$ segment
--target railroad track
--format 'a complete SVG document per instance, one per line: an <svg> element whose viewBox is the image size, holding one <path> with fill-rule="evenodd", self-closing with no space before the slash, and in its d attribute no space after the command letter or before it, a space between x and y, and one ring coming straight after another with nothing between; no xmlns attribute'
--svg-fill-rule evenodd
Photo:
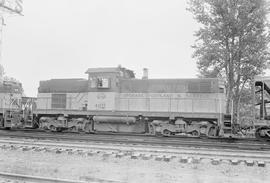
<svg viewBox="0 0 270 183"><path fill-rule="evenodd" d="M58 179L42 177L26 175L17 174L2 172L0 172L0 178L4 179L3 180L3 181L8 182L16 181L17 182L23 182L32 183L36 182L43 183L86 183L84 182L74 180L70 180Z"/></svg>
<svg viewBox="0 0 270 183"><path fill-rule="evenodd" d="M18 155L27 154L27 157L36 156L46 157L46 156L58 158L63 157L72 159L81 158L86 161L90 160L95 162L104 161L121 162L134 161L134 164L144 161L155 162L158 164L164 162L160 165L174 165L178 163L176 167L180 166L194 164L195 168L199 164L205 165L210 164L214 166L222 165L221 167L229 165L235 166L239 164L239 168L244 166L253 168L257 171L259 170L268 171L270 162L270 143L253 140L221 139L182 138L170 137L149 137L137 135L88 134L65 133L45 132L21 131L0 131L0 152ZM114 183L114 181L91 178L87 177L87 180L83 178L78 178L79 180L70 180L20 175L7 173L2 175L0 171L0 181L2 177L8 180L20 180L25 183L32 182L54 182L61 183L78 182L80 183L86 180L86 182Z"/></svg>
<svg viewBox="0 0 270 183"><path fill-rule="evenodd" d="M181 162L199 162L203 159L211 160L214 164L218 164L224 160L236 164L243 162L250 166L256 165L263 166L270 163L270 156L269 151L239 150L222 148L222 150L209 148L205 148L168 146L152 146L148 145L120 144L105 143L70 141L63 141L34 139L10 138L0 137L0 149L7 151L20 151L25 153L29 151L39 153L46 153L61 154L90 156L103 157L122 158L140 159L145 160L152 159L160 161L171 161L176 158Z"/></svg>
<svg viewBox="0 0 270 183"><path fill-rule="evenodd" d="M35 131L37 132L29 131L14 131L0 131L0 137L21 138L36 139L45 140L68 141L97 142L115 144L126 144L160 146L164 147L168 146L175 147L193 147L197 148L220 149L226 149L258 151L270 151L270 142L263 142L254 140L232 139L213 139L191 138L163 137L156 137L150 136L150 137L135 135L130 135L94 134L88 134L66 133L47 132Z"/></svg>
<svg viewBox="0 0 270 183"><path fill-rule="evenodd" d="M188 162L200 162L204 160L210 161L213 164L218 164L224 161L229 163L236 164L244 163L248 166L252 166L254 165L263 167L270 163L269 144L256 144L258 145L243 143L212 143L203 142L203 139L184 140L176 141L176 139L153 138L139 137L133 139L129 136L127 137L121 136L101 135L90 135L86 137L79 134L72 134L73 136L66 134L42 133L25 133L23 136L22 132L13 132L11 133L0 133L0 149L7 151L11 151L43 153L47 153L71 155L76 155L88 157L94 156L97 158L123 158L143 160L171 161Z"/></svg>
<svg viewBox="0 0 270 183"><path fill-rule="evenodd" d="M57 178L52 178L36 176L28 175L17 174L5 172L0 172L0 178L2 178L5 182L9 182L14 181L17 183L21 182L26 183L64 183L85 183L89 182L94 183L120 183L120 182L105 180L101 179L93 178L92 179L88 178L88 181L72 180L63 179Z"/></svg>

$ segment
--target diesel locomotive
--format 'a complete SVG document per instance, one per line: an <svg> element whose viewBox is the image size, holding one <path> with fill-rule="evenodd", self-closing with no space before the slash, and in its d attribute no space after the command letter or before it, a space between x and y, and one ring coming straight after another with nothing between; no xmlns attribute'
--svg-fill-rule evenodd
<svg viewBox="0 0 270 183"><path fill-rule="evenodd" d="M0 128L11 129L9 128L16 127L14 128L20 127L31 127L33 126L33 122L32 118L33 116L32 109L34 102L35 99L23 96L23 91L22 84L19 82L15 80L2 80L4 81L0 83ZM25 121L24 126L22 126L22 121Z"/></svg>
<svg viewBox="0 0 270 183"><path fill-rule="evenodd" d="M88 75L88 79L75 78L69 79L53 79L44 81L40 81L37 98L31 99L28 105L18 98L18 103L23 104L24 108L23 112L24 116L21 120L20 127L32 126L33 127L51 131L67 131L92 133L99 132L128 133L139 133L168 136L174 135L218 137L232 136L232 124L231 115L225 113L226 97L225 85L223 80L218 78L174 79L148 79L148 70L144 68L144 73L142 79L136 79L131 71L122 67L107 68L90 68L84 73ZM256 129L255 136L258 138L270 138L270 97L270 78L264 77L255 77L254 82L253 100L254 106L254 118L253 129ZM4 127L12 127L13 122L6 123L5 115L14 121L18 121L12 111L10 106L3 108L1 124ZM29 101L29 98L24 98L25 101ZM5 95L7 95L11 91L7 91ZM5 91L0 90L1 93L5 93ZM33 108L33 104L37 105Z"/></svg>
<svg viewBox="0 0 270 183"><path fill-rule="evenodd" d="M231 127L229 115L225 115L225 104L226 100L224 82L220 79L148 79L147 69L144 69L144 75L142 79L135 79L131 73L127 69L119 67L113 68L91 68L86 71L88 75L88 79L54 79L40 82L37 99L37 108L34 113L39 121L40 128L56 131L69 130L74 131L97 132L95 131L122 133L136 133L161 134L166 136L179 134L195 136L215 136L226 133L230 133Z"/></svg>

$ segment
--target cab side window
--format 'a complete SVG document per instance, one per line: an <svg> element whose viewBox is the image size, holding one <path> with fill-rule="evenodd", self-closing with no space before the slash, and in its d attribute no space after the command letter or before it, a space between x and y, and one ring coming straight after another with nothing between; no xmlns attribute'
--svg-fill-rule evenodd
<svg viewBox="0 0 270 183"><path fill-rule="evenodd" d="M110 79L108 78L97 77L95 78L90 78L90 84L91 88L110 88Z"/></svg>

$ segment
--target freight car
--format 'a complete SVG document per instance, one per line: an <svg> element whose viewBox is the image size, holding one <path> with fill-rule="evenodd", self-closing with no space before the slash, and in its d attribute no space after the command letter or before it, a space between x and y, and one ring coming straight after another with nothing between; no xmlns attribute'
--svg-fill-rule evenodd
<svg viewBox="0 0 270 183"><path fill-rule="evenodd" d="M161 134L166 136L171 135L210 136L214 136L231 133L231 124L230 115L225 115L225 104L226 100L224 82L220 79L148 79L148 71L144 68L144 75L142 79L135 79L129 70L119 67L113 68L91 68L86 71L88 75L88 79L53 79L40 82L37 99L37 108L34 112L36 118L39 122L39 127L46 130L59 131L65 130L74 131L97 132L95 131L122 133L120 132L137 133Z"/></svg>

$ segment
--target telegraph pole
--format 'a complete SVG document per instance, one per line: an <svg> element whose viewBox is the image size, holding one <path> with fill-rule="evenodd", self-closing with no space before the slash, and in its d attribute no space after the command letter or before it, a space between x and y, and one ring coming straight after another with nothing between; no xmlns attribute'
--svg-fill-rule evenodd
<svg viewBox="0 0 270 183"><path fill-rule="evenodd" d="M2 52L3 38L2 40L3 34L3 26L5 25L4 20L4 15L8 14L17 15L21 15L23 9L22 6L22 0L0 0L0 84L3 84L4 72L4 68L2 62Z"/></svg>

